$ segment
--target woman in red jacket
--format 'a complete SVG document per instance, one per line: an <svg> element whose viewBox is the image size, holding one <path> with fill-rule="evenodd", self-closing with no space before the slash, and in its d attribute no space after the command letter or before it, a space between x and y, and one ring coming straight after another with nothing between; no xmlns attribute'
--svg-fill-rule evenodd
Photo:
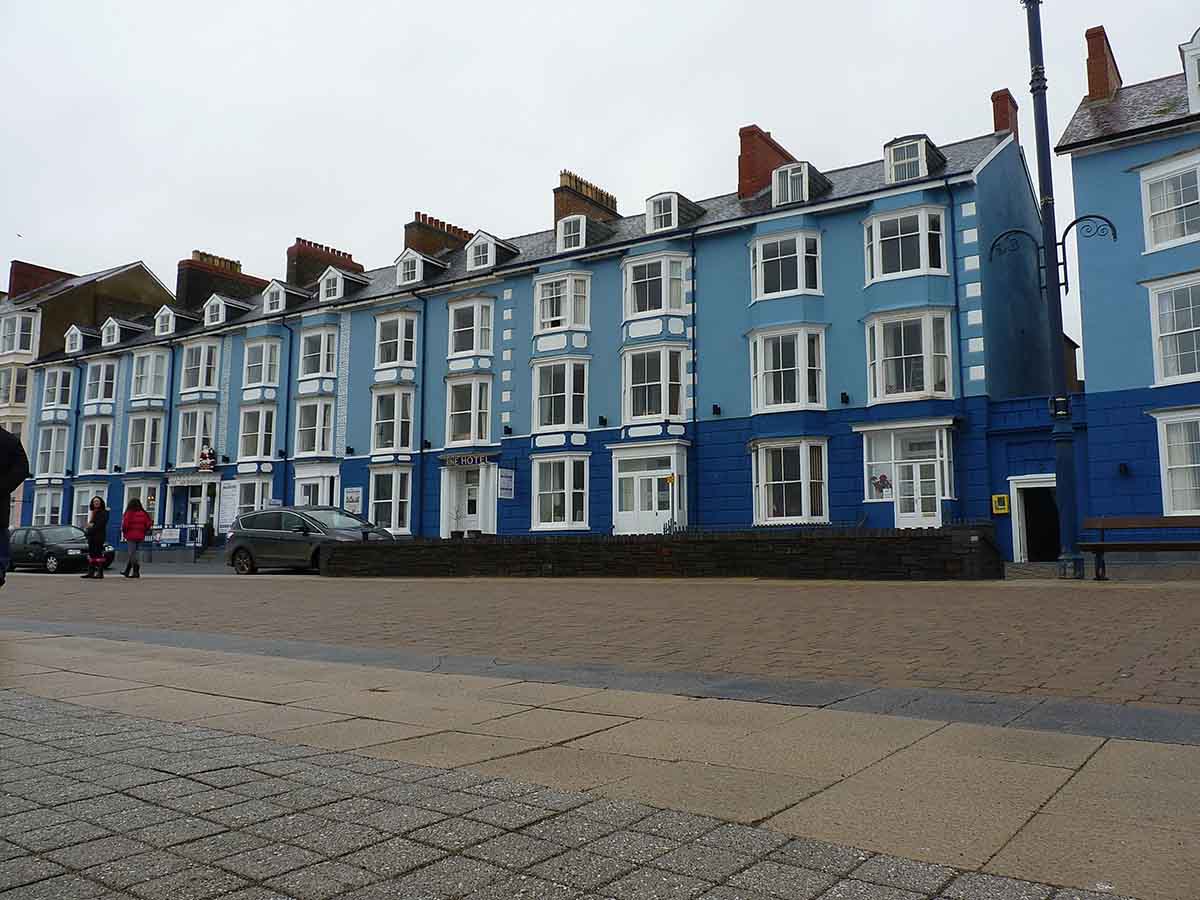
<svg viewBox="0 0 1200 900"><path fill-rule="evenodd" d="M127 564L122 574L126 577L140 578L140 551L141 545L153 527L153 522L137 497L130 499L122 519L122 532L128 547L128 557Z"/></svg>

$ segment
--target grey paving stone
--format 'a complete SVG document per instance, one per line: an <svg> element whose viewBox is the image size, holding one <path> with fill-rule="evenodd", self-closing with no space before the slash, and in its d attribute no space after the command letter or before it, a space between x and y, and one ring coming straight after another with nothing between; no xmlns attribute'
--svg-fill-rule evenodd
<svg viewBox="0 0 1200 900"><path fill-rule="evenodd" d="M347 769L366 774L382 774L402 769L404 764L389 760L369 758L354 756L354 758L343 767Z"/></svg>
<svg viewBox="0 0 1200 900"><path fill-rule="evenodd" d="M457 851L493 838L503 833L501 829L483 823L465 819L448 819L410 832L407 837L447 850Z"/></svg>
<svg viewBox="0 0 1200 900"><path fill-rule="evenodd" d="M550 788L544 788L535 792L522 796L522 802L561 812L575 809L593 801L593 796L585 793L561 790Z"/></svg>
<svg viewBox="0 0 1200 900"><path fill-rule="evenodd" d="M38 804L30 800L24 798L6 794L0 794L0 818L6 817L27 811L39 808Z"/></svg>
<svg viewBox="0 0 1200 900"><path fill-rule="evenodd" d="M404 833L439 822L447 817L443 814L414 806L400 805L390 805L386 809L363 818L361 823L383 831L395 834Z"/></svg>
<svg viewBox="0 0 1200 900"><path fill-rule="evenodd" d="M766 855L787 843L788 839L785 835L766 830L733 823L726 823L698 837L697 842L710 846L746 855L758 857Z"/></svg>
<svg viewBox="0 0 1200 900"><path fill-rule="evenodd" d="M444 771L435 768L409 763L398 763L387 770L387 778L404 782L415 782L430 778L442 773ZM378 763L391 761L374 760L370 761L360 759L357 763L353 764L349 767L356 769L371 762Z"/></svg>
<svg viewBox="0 0 1200 900"><path fill-rule="evenodd" d="M458 791L493 780L492 777L479 774L465 769L445 772L422 781L426 786L448 791Z"/></svg>
<svg viewBox="0 0 1200 900"><path fill-rule="evenodd" d="M28 850L5 840L0 840L0 861L28 855Z"/></svg>
<svg viewBox="0 0 1200 900"><path fill-rule="evenodd" d="M585 818L625 828L658 812L654 808L629 801L603 798L581 807L573 812Z"/></svg>
<svg viewBox="0 0 1200 900"><path fill-rule="evenodd" d="M186 869L132 886L131 892L148 900L207 900L250 886L246 880L228 872L210 866L192 866Z"/></svg>
<svg viewBox="0 0 1200 900"><path fill-rule="evenodd" d="M299 789L297 783L284 778L265 777L259 780L239 783L230 786L226 789L241 796L252 799L269 799Z"/></svg>
<svg viewBox="0 0 1200 900"><path fill-rule="evenodd" d="M319 787L310 786L271 796L271 803L295 811L308 811L315 808L328 805L352 798L338 792Z"/></svg>
<svg viewBox="0 0 1200 900"><path fill-rule="evenodd" d="M244 800L244 801L203 813L201 816L232 828L239 828L276 818L287 813L287 809L264 800Z"/></svg>
<svg viewBox="0 0 1200 900"><path fill-rule="evenodd" d="M315 865L293 871L265 882L265 887L279 891L298 900L325 900L378 881L378 875L339 861L326 861Z"/></svg>
<svg viewBox="0 0 1200 900"><path fill-rule="evenodd" d="M356 796L368 795L374 791L385 789L397 783L384 777L363 773L346 772L344 777L328 785L333 789Z"/></svg>
<svg viewBox="0 0 1200 900"><path fill-rule="evenodd" d="M928 894L933 894L957 874L956 870L949 867L897 857L885 855L878 855L869 859L850 874L856 879Z"/></svg>
<svg viewBox="0 0 1200 900"><path fill-rule="evenodd" d="M529 873L538 877L565 884L585 890L590 890L607 884L632 871L636 867L626 862L576 849L545 861L531 868Z"/></svg>
<svg viewBox="0 0 1200 900"><path fill-rule="evenodd" d="M386 788L373 792L368 797L388 803L414 804L421 805L420 801L450 793L418 783L396 782ZM481 805L489 801L480 798Z"/></svg>
<svg viewBox="0 0 1200 900"><path fill-rule="evenodd" d="M821 841L801 838L792 840L769 856L771 861L842 875L846 875L857 868L871 856L870 852L847 846L828 843Z"/></svg>
<svg viewBox="0 0 1200 900"><path fill-rule="evenodd" d="M165 798L160 802L162 806L190 815L199 815L247 801L241 795L221 789L210 789L178 797Z"/></svg>
<svg viewBox="0 0 1200 900"><path fill-rule="evenodd" d="M143 853L151 849L147 844L122 836L111 836L47 852L45 856L69 868L79 870L103 863Z"/></svg>
<svg viewBox="0 0 1200 900"><path fill-rule="evenodd" d="M634 830L679 841L689 841L713 830L722 824L718 819L670 810L661 810L648 817L640 820L630 826Z"/></svg>
<svg viewBox="0 0 1200 900"><path fill-rule="evenodd" d="M652 868L643 868L634 871L610 884L603 887L602 892L605 896L611 896L620 900L691 900L714 886L711 882L675 872Z"/></svg>
<svg viewBox="0 0 1200 900"><path fill-rule="evenodd" d="M24 856L0 862L0 891L6 890L46 879L64 872L64 868L53 861L34 856Z"/></svg>
<svg viewBox="0 0 1200 900"><path fill-rule="evenodd" d="M11 841L34 851L48 851L109 836L113 833L90 822L74 821L11 835Z"/></svg>
<svg viewBox="0 0 1200 900"><path fill-rule="evenodd" d="M1099 736L1172 743L1200 744L1200 712L1166 710L1144 707L1076 700L1057 700L1051 699L1034 707L1012 723L1014 727L1031 728Z"/></svg>
<svg viewBox="0 0 1200 900"><path fill-rule="evenodd" d="M434 792L413 801L416 805L448 815L459 816L482 808L496 802L491 799L463 792L441 791L435 789Z"/></svg>
<svg viewBox="0 0 1200 900"><path fill-rule="evenodd" d="M0 819L0 836L10 836L36 829L50 827L70 822L70 818L55 810L39 808L19 813Z"/></svg>
<svg viewBox="0 0 1200 900"><path fill-rule="evenodd" d="M1051 886L998 876L975 873L961 874L940 891L943 896L957 900L1047 900L1054 891Z"/></svg>
<svg viewBox="0 0 1200 900"><path fill-rule="evenodd" d="M702 895L701 900L775 900L772 896L755 890L727 885L716 888Z"/></svg>
<svg viewBox="0 0 1200 900"><path fill-rule="evenodd" d="M504 779L497 779L492 781L482 783L466 788L464 792L495 800L513 800L542 790L541 786L518 781L512 781Z"/></svg>
<svg viewBox="0 0 1200 900"><path fill-rule="evenodd" d="M394 877L402 875L445 857L447 852L403 838L395 838L343 857L345 862L386 877Z"/></svg>
<svg viewBox="0 0 1200 900"><path fill-rule="evenodd" d="M921 697L926 691L913 688L875 688L830 704L830 709L882 714L895 714L906 705Z"/></svg>
<svg viewBox="0 0 1200 900"><path fill-rule="evenodd" d="M165 780L159 781L128 789L124 792L152 803L160 804L165 800L181 797L186 795L210 790L207 786L199 782L184 778L170 778Z"/></svg>
<svg viewBox="0 0 1200 900"><path fill-rule="evenodd" d="M210 863L235 854L247 852L268 845L269 841L259 836L244 832L227 831L172 847L171 852L198 863Z"/></svg>
<svg viewBox="0 0 1200 900"><path fill-rule="evenodd" d="M176 811L158 807L148 803L140 803L139 807L99 817L95 823L113 832L128 832L180 818L180 814Z"/></svg>
<svg viewBox="0 0 1200 900"><path fill-rule="evenodd" d="M552 816L553 812L540 807L532 806L514 801L501 801L466 813L466 817L508 830L514 830L525 827Z"/></svg>
<svg viewBox="0 0 1200 900"><path fill-rule="evenodd" d="M120 813L150 805L138 799L117 793L76 801L57 807L58 811L74 819L79 819L91 822L96 822L102 817L115 813Z"/></svg>
<svg viewBox="0 0 1200 900"><path fill-rule="evenodd" d="M508 878L511 873L507 870L482 861L452 855L402 877L396 882L397 896L405 898L444 897L458 897L466 895L496 881Z"/></svg>
<svg viewBox="0 0 1200 900"><path fill-rule="evenodd" d="M571 847L578 847L599 839L618 830L619 826L587 818L582 815L580 810L573 810L549 820L545 820L523 829L522 833Z"/></svg>
<svg viewBox="0 0 1200 900"><path fill-rule="evenodd" d="M256 781L270 780L269 776L255 770L243 767L235 767L198 774L194 779L215 788L229 788L238 785Z"/></svg>
<svg viewBox="0 0 1200 900"><path fill-rule="evenodd" d="M220 900L294 900L287 896L263 887L250 887L226 895Z"/></svg>
<svg viewBox="0 0 1200 900"><path fill-rule="evenodd" d="M84 870L86 876L116 889L126 889L136 884L175 873L191 867L193 862L160 850L151 850L147 852L100 864Z"/></svg>
<svg viewBox="0 0 1200 900"><path fill-rule="evenodd" d="M277 818L257 823L244 829L245 832L253 834L276 841L290 841L297 837L328 826L329 820L321 818L305 813L289 813Z"/></svg>
<svg viewBox="0 0 1200 900"><path fill-rule="evenodd" d="M574 888L550 882L527 875L519 874L507 879L482 888L467 895L466 900L579 900L578 891Z"/></svg>
<svg viewBox="0 0 1200 900"><path fill-rule="evenodd" d="M333 803L310 809L309 813L323 818L345 822L355 822L360 821L367 817L387 810L387 805L380 801L363 798L347 798Z"/></svg>
<svg viewBox="0 0 1200 900"><path fill-rule="evenodd" d="M130 837L156 847L163 848L219 833L225 830L221 825L199 818L188 816L181 816L172 820L145 827L128 833Z"/></svg>
<svg viewBox="0 0 1200 900"><path fill-rule="evenodd" d="M565 848L561 845L519 833L507 833L463 851L463 855L482 860L511 869L524 869L564 852Z"/></svg>
<svg viewBox="0 0 1200 900"><path fill-rule="evenodd" d="M588 844L584 848L589 852L622 860L637 865L642 865L679 848L680 842L644 833L626 830L619 830Z"/></svg>
<svg viewBox="0 0 1200 900"><path fill-rule="evenodd" d="M821 900L925 900L927 895L898 888L850 879L839 882L822 895Z"/></svg>
<svg viewBox="0 0 1200 900"><path fill-rule="evenodd" d="M692 843L670 852L654 860L654 866L712 882L722 882L737 872L747 868L756 861L755 857L698 843Z"/></svg>
<svg viewBox="0 0 1200 900"><path fill-rule="evenodd" d="M106 887L74 874L66 874L14 889L3 894L4 900L93 900L110 894Z"/></svg>
<svg viewBox="0 0 1200 900"><path fill-rule="evenodd" d="M351 823L337 823L292 839L292 843L328 857L341 856L381 842L388 838L389 834L367 826Z"/></svg>
<svg viewBox="0 0 1200 900"><path fill-rule="evenodd" d="M835 883L836 879L828 874L769 861L761 861L731 877L729 881L729 886L746 888L763 893L793 900L812 900Z"/></svg>
<svg viewBox="0 0 1200 900"><path fill-rule="evenodd" d="M323 860L320 855L312 851L286 844L276 843L227 857L220 861L221 867L255 881L261 881L284 874L290 871L315 864Z"/></svg>
<svg viewBox="0 0 1200 900"><path fill-rule="evenodd" d="M1134 898L1118 896L1108 893L1104 893L1068 888L1063 888L1053 895L1052 900L1134 900Z"/></svg>

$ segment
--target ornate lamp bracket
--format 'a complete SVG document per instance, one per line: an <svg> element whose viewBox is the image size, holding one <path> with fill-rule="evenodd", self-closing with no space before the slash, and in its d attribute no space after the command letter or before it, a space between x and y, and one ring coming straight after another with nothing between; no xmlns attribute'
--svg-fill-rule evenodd
<svg viewBox="0 0 1200 900"><path fill-rule="evenodd" d="M1063 230L1061 239L1058 243L1057 248L1062 274L1062 284L1064 291L1069 293L1070 288L1068 270L1066 263L1066 239L1072 229L1076 229L1078 238L1109 237L1113 242L1117 242L1117 229L1114 223L1105 216L1097 214L1086 214L1071 221Z"/></svg>

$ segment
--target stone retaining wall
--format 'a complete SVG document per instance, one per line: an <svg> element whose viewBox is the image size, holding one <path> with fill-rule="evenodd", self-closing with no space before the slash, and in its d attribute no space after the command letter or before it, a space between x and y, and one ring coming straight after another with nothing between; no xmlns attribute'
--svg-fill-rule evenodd
<svg viewBox="0 0 1200 900"><path fill-rule="evenodd" d="M335 544L322 549L320 571L324 576L355 577L738 577L840 579L990 579L1003 577L1003 559L995 544L991 525L922 530L792 529L665 535L607 536L592 535L487 537L471 540L403 540L392 543Z"/></svg>

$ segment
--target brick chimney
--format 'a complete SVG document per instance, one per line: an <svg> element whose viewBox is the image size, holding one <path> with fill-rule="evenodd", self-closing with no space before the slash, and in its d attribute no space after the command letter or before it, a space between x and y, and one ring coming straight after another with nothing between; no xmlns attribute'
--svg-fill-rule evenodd
<svg viewBox="0 0 1200 900"><path fill-rule="evenodd" d="M1088 91L1086 100L1110 100L1122 85L1122 81L1109 40L1103 26L1098 26L1089 29L1084 33L1088 52L1087 61Z"/></svg>
<svg viewBox="0 0 1200 900"><path fill-rule="evenodd" d="M568 170L561 170L560 175L560 185L554 189L554 221L556 225L559 220L569 215L583 215L594 221L607 222L619 218L616 199L614 195Z"/></svg>
<svg viewBox="0 0 1200 900"><path fill-rule="evenodd" d="M365 270L362 265L354 261L351 253L297 237L293 245L287 249L286 281L290 284L301 286L309 285L316 281L329 265L351 272L361 273Z"/></svg>
<svg viewBox="0 0 1200 900"><path fill-rule="evenodd" d="M8 293L11 298L16 298L23 294L65 278L75 277L72 273L56 270L30 263L17 260L11 260Z"/></svg>
<svg viewBox="0 0 1200 900"><path fill-rule="evenodd" d="M991 96L994 128L994 132L1011 131L1015 140L1019 142L1019 134L1018 105L1008 88L994 91Z"/></svg>
<svg viewBox="0 0 1200 900"><path fill-rule="evenodd" d="M738 195L742 200L751 197L770 185L773 171L783 164L796 161L794 157L758 126L753 124L739 128L740 150L738 161Z"/></svg>
<svg viewBox="0 0 1200 900"><path fill-rule="evenodd" d="M427 256L436 256L442 252L461 249L473 237L473 233L416 210L413 220L405 225L404 238L405 249L410 249Z"/></svg>
<svg viewBox="0 0 1200 900"><path fill-rule="evenodd" d="M177 268L176 303L184 308L197 309L215 292L234 298L245 298L261 292L270 281L243 272L241 262L204 251L193 249L190 258L179 261Z"/></svg>

